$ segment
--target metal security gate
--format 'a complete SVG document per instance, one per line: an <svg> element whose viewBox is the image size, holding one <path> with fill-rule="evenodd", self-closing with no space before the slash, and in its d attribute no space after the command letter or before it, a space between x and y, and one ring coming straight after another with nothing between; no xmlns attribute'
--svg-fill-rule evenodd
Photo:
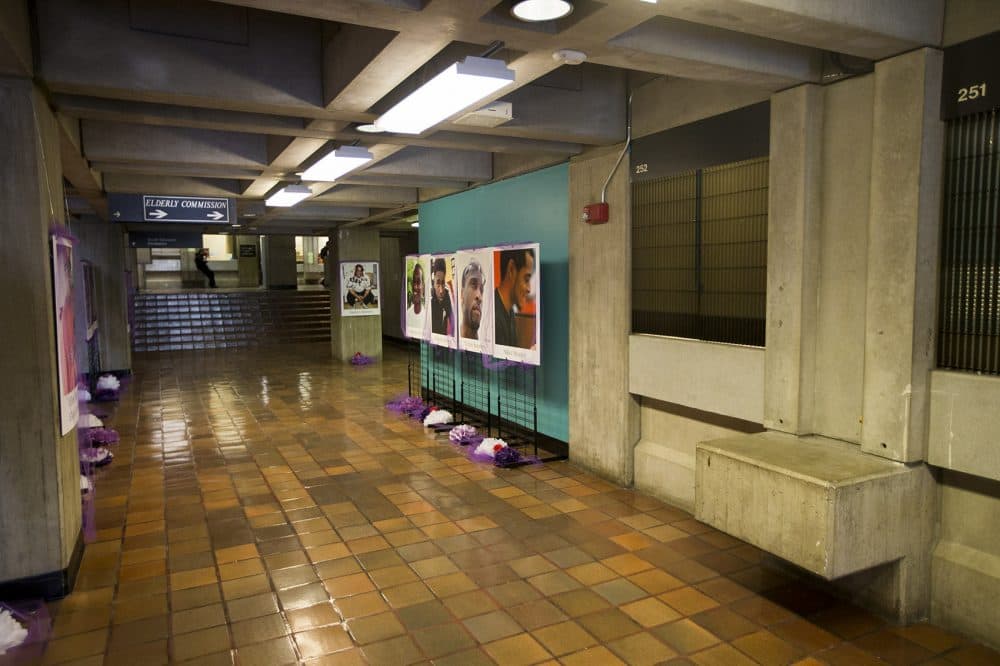
<svg viewBox="0 0 1000 666"><path fill-rule="evenodd" d="M1000 317L997 312L1000 295L1000 215L1000 113L995 109L947 121L945 156L945 191L942 220L939 329L937 364L942 368L1000 374Z"/></svg>

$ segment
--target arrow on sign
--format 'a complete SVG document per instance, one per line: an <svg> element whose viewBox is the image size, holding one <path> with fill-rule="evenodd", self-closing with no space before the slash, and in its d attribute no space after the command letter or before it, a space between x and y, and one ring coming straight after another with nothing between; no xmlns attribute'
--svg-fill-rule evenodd
<svg viewBox="0 0 1000 666"><path fill-rule="evenodd" d="M116 218L120 218L121 216L121 215L120 211L115 211L112 215Z"/></svg>
<svg viewBox="0 0 1000 666"><path fill-rule="evenodd" d="M213 212L207 214L207 218L208 217L214 220L219 220L225 217L225 215L217 211L213 211Z"/></svg>
<svg viewBox="0 0 1000 666"><path fill-rule="evenodd" d="M168 213L159 209L152 210L148 215L156 219L161 219L168 216Z"/></svg>

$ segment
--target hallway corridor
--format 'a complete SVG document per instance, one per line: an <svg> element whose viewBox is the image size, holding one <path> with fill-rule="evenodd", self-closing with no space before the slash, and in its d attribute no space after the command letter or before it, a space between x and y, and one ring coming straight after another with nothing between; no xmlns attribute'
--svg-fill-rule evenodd
<svg viewBox="0 0 1000 666"><path fill-rule="evenodd" d="M98 474L96 542L88 544L74 594L50 607L55 626L48 645L26 646L1 659L0 663L130 664L387 664L657 664L1000 664L997 653L927 624L898 629L768 564L759 550L695 521L689 514L638 493L613 486L565 461L505 471L470 462L446 440L383 408L386 401L406 391L406 353L387 345L385 362L360 368L332 361L327 344L264 349L136 354L135 374L108 423L122 434L113 463Z"/></svg>

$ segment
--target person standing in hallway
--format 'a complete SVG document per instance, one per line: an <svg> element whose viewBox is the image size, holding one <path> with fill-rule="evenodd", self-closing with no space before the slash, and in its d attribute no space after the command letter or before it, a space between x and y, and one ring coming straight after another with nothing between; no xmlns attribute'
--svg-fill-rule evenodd
<svg viewBox="0 0 1000 666"><path fill-rule="evenodd" d="M196 268L208 278L210 288L217 288L214 271L207 265L207 258L210 251L206 248L199 248L195 255L195 262Z"/></svg>
<svg viewBox="0 0 1000 666"><path fill-rule="evenodd" d="M533 250L522 248L500 251L500 281L495 290L495 344L514 347L530 347L530 345L519 345L515 318L517 312L524 309L530 296L531 282L534 271L535 258Z"/></svg>

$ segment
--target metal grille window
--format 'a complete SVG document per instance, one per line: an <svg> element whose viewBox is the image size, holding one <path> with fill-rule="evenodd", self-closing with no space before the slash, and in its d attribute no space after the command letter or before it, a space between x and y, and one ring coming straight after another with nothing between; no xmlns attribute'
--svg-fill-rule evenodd
<svg viewBox="0 0 1000 666"><path fill-rule="evenodd" d="M632 331L638 332L760 346L764 345L766 286L768 179L768 157L764 157L706 168L633 184Z"/></svg>
<svg viewBox="0 0 1000 666"><path fill-rule="evenodd" d="M1000 184L1000 113L994 110L948 121L946 138L945 191L941 253L938 367L1000 374L1000 313L997 308L1000 295Z"/></svg>

